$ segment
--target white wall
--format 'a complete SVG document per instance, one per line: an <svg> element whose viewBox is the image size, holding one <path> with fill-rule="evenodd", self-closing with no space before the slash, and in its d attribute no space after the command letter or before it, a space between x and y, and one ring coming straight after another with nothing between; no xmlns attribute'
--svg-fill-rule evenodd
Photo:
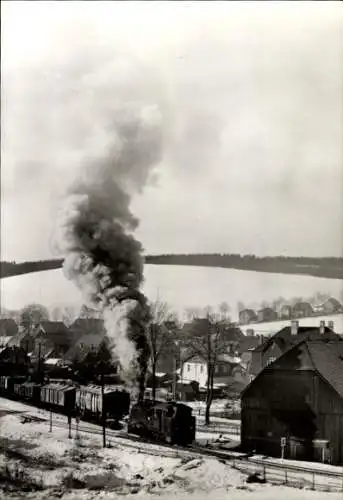
<svg viewBox="0 0 343 500"><path fill-rule="evenodd" d="M194 362L190 361L183 363L182 378L183 381L197 381L200 386L206 386L207 380L207 368L206 363Z"/></svg>

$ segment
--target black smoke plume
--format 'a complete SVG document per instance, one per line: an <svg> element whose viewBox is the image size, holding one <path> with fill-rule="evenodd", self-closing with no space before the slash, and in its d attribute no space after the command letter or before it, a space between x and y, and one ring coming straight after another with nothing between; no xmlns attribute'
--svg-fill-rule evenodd
<svg viewBox="0 0 343 500"><path fill-rule="evenodd" d="M107 131L102 155L97 154L95 158L86 158L81 167L78 179L68 190L68 194L61 208L58 218L56 237L58 248L65 256L64 271L67 278L74 281L89 303L103 312L105 324L115 355L119 357L124 377L139 389L139 398L143 397L149 351L146 335L146 327L149 320L149 310L146 299L140 290L143 278L143 265L142 246L134 237L132 233L139 221L130 212L130 195L133 189L140 189L146 181L150 169L160 160L162 141L160 111L155 105L131 105L116 109L111 125Z"/></svg>

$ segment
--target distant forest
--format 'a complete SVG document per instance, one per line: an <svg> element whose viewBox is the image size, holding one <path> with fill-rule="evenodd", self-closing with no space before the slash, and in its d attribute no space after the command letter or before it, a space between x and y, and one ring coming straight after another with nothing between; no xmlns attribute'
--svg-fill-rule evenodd
<svg viewBox="0 0 343 500"><path fill-rule="evenodd" d="M316 277L336 279L343 279L343 258L333 257L312 258L306 257L286 257L282 256L270 257L258 257L254 255L226 254L221 254L180 254L150 255L145 257L146 264L159 265L170 265L227 268L283 274L288 274L307 275ZM12 276L36 272L56 269L62 267L63 259L16 263L17 262L0 262L0 278L4 278Z"/></svg>

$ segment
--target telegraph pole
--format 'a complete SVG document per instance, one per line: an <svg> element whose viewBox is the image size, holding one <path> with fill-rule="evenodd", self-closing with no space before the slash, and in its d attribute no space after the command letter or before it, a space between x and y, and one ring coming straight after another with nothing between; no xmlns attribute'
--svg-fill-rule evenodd
<svg viewBox="0 0 343 500"><path fill-rule="evenodd" d="M102 420L103 440L103 446L105 449L106 445L106 413L104 403L104 374L102 369L101 376L101 388L102 408Z"/></svg>
<svg viewBox="0 0 343 500"><path fill-rule="evenodd" d="M176 376L177 378L176 369L177 369L176 356L174 356L173 361L174 366L173 369L174 374L173 379L173 399L175 402L176 398Z"/></svg>

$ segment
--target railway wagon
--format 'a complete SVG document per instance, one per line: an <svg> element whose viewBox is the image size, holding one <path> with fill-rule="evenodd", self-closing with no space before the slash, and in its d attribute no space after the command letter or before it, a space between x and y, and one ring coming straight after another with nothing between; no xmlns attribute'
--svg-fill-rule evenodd
<svg viewBox="0 0 343 500"><path fill-rule="evenodd" d="M25 400L29 399L29 395L33 396L33 390L32 386L28 386L28 382L18 381L14 381L13 386L13 395L16 399L21 400Z"/></svg>
<svg viewBox="0 0 343 500"><path fill-rule="evenodd" d="M101 421L104 412L106 419L111 420L116 424L129 412L130 402L130 396L128 392L121 388L104 387L104 394L102 398L102 390L100 386L94 385L90 385L88 386L81 386L76 391L76 406L80 412L83 418L97 422Z"/></svg>
<svg viewBox="0 0 343 500"><path fill-rule="evenodd" d="M179 444L183 446L191 444L195 439L195 428L196 430L195 418L192 414L192 408L182 403L168 402L161 402L150 400L145 400L141 403L138 403L132 407L129 418L128 425L128 432L142 436L153 438L159 441L165 441L172 444Z"/></svg>
<svg viewBox="0 0 343 500"><path fill-rule="evenodd" d="M40 395L41 385L40 385L33 382L27 381L23 383L14 383L14 392L20 399L25 401L29 401L34 404L39 405L40 401Z"/></svg>
<svg viewBox="0 0 343 500"><path fill-rule="evenodd" d="M67 384L55 383L51 383L41 387L40 395L41 405L49 409L60 411L67 415L72 415L74 411L75 407L76 389L74 386Z"/></svg>
<svg viewBox="0 0 343 500"><path fill-rule="evenodd" d="M19 393L19 385L23 384L26 380L26 377L18 376L19 377L7 376L1 376L0 379L0 393L6 397L14 397L17 399L21 397ZM17 394L14 393L14 385L17 384Z"/></svg>

